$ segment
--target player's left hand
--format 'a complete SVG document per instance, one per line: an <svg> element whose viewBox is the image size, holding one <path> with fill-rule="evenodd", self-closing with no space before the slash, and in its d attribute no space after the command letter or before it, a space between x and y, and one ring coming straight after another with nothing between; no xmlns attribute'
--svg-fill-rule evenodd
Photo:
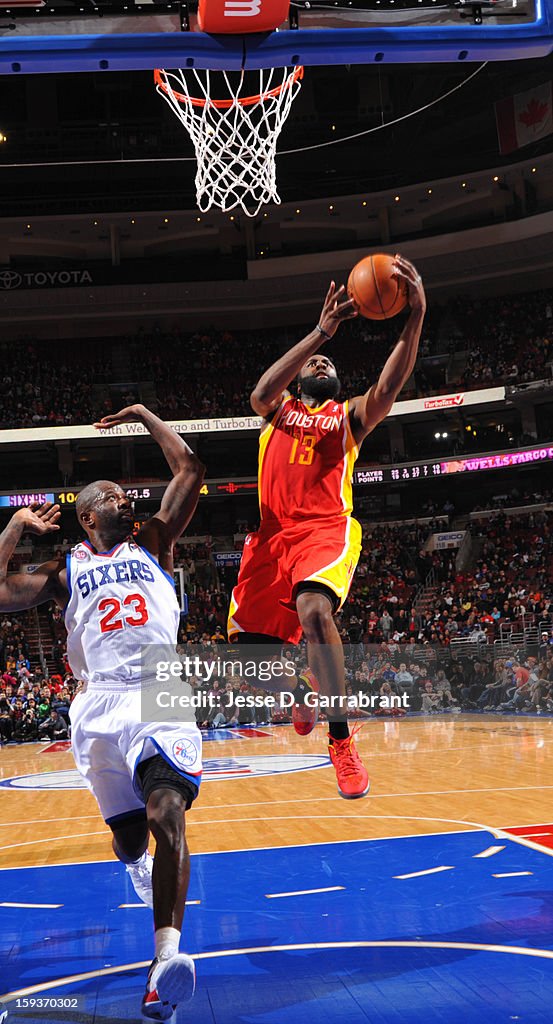
<svg viewBox="0 0 553 1024"><path fill-rule="evenodd" d="M399 254L396 254L394 258L394 276L405 281L407 285L408 296L408 300L411 310L424 314L426 310L426 297L421 277L413 264Z"/></svg>
<svg viewBox="0 0 553 1024"><path fill-rule="evenodd" d="M343 320L356 317L358 313L353 302L347 295L344 284L337 289L334 281L331 281L318 322L320 326L328 337L332 337Z"/></svg>
<svg viewBox="0 0 553 1024"><path fill-rule="evenodd" d="M137 422L141 422L143 418L144 406L136 404L125 408L116 413L110 414L104 417L98 422L93 423L96 429L108 429L124 423Z"/></svg>

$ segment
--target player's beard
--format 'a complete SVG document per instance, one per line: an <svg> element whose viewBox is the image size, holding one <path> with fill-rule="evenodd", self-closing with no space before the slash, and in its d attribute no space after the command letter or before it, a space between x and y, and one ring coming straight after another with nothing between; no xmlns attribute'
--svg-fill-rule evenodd
<svg viewBox="0 0 553 1024"><path fill-rule="evenodd" d="M315 376L307 375L299 378L299 385L302 393L311 398L324 400L337 397L340 391L341 384L338 377L330 376L326 378L318 378Z"/></svg>

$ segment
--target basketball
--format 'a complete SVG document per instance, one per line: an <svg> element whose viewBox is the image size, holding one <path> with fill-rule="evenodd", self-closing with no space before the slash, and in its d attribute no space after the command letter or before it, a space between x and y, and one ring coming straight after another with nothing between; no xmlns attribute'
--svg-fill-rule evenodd
<svg viewBox="0 0 553 1024"><path fill-rule="evenodd" d="M394 276L393 265L394 257L388 254L377 253L366 256L355 265L349 276L347 287L348 294L355 303L361 315L369 319L381 320L393 317L405 308L408 299L406 282Z"/></svg>

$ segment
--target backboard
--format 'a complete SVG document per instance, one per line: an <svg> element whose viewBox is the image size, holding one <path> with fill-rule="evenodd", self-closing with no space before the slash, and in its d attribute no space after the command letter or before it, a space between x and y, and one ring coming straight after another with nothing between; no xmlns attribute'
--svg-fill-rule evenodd
<svg viewBox="0 0 553 1024"><path fill-rule="evenodd" d="M345 0L342 6L333 0L318 0L316 8L306 0L292 0L285 20L274 31L250 34L211 34L200 30L197 4L165 0L38 0L34 4L23 0L0 0L0 74L150 69L161 66L235 70L300 65L503 61L547 56L553 49L553 0ZM219 0L243 12L258 12L264 0Z"/></svg>

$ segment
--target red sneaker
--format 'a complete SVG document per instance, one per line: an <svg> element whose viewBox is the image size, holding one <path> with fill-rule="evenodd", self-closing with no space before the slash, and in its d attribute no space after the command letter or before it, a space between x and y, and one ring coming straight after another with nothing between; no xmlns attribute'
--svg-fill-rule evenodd
<svg viewBox="0 0 553 1024"><path fill-rule="evenodd" d="M296 733L303 736L308 735L313 729L317 723L318 719L318 702L315 702L313 707L306 705L303 701L293 705L292 712L292 720ZM320 686L310 669L306 669L298 678L309 687L311 691L318 694L320 691Z"/></svg>
<svg viewBox="0 0 553 1024"><path fill-rule="evenodd" d="M329 735L329 754L336 773L339 794L346 799L353 799L363 797L368 793L370 786L368 775L355 746L354 737L362 726L358 725L353 729L351 734L348 738L341 740L335 740Z"/></svg>

